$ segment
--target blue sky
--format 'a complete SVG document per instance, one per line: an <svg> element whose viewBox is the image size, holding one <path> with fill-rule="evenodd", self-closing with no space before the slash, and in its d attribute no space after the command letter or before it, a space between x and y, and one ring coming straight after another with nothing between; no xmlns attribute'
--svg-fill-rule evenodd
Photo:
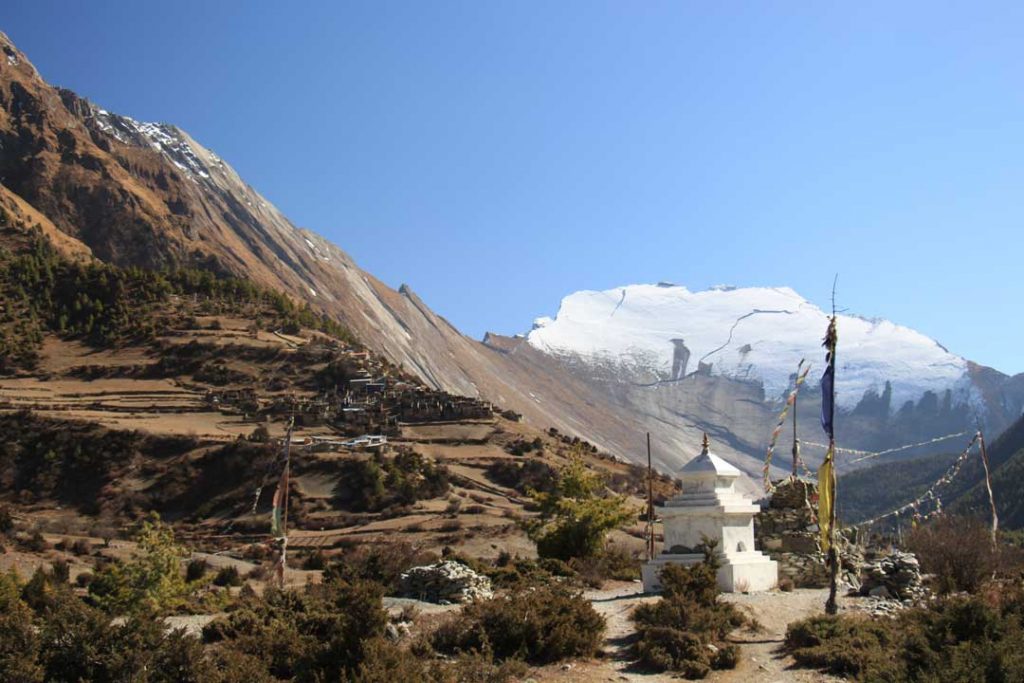
<svg viewBox="0 0 1024 683"><path fill-rule="evenodd" d="M1024 68L1024 3L824 3L492 2L59 2L7 0L0 8L0 26L48 78L122 114L177 124L220 155L298 224L325 234L390 285L406 283L467 334L526 332L535 316L555 314L561 297L576 290L667 280L698 289L717 284L790 286L824 307L838 270L840 307L915 327L962 355L1008 372L1024 372L1024 276Z"/></svg>

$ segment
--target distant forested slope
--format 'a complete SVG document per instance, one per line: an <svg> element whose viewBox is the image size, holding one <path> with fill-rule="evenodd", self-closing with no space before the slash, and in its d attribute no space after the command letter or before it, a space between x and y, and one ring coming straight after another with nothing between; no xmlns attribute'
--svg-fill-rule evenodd
<svg viewBox="0 0 1024 683"><path fill-rule="evenodd" d="M839 481L839 514L846 523L856 522L887 512L916 498L938 480L959 454L958 450L942 456L933 456L898 462L886 462L842 476ZM993 488L1002 527L1009 529L1024 528L1024 498L1021 488L1024 483L1024 416L988 445L988 453L992 475ZM988 498L984 483L984 471L976 446L955 480L938 492L943 502L952 512L988 515Z"/></svg>

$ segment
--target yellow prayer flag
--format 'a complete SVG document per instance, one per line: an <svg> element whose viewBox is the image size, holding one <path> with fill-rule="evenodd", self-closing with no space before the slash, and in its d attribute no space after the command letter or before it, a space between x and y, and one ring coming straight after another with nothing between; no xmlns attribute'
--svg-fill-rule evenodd
<svg viewBox="0 0 1024 683"><path fill-rule="evenodd" d="M830 446L823 463L818 471L818 521L821 537L821 544L822 552L827 554L830 547L831 517L832 507L834 503L834 491L835 479L833 469L834 451Z"/></svg>

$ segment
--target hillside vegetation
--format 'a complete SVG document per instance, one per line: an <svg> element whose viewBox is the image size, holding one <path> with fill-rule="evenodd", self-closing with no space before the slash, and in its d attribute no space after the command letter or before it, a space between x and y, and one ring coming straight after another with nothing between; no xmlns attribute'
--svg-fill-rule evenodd
<svg viewBox="0 0 1024 683"><path fill-rule="evenodd" d="M174 297L188 296L203 301L202 310L252 314L256 325L265 324L296 332L301 327L314 328L351 343L352 337L344 327L281 294L238 278L216 275L209 271L193 269L158 271L117 267L97 261L70 260L59 252L36 230L32 230L28 245L16 252L4 247L4 235L0 236L0 370L34 369L39 361L38 352L45 333L54 333L65 339L79 339L95 347L100 347L152 340L158 331L170 324L168 305ZM0 232L24 233L24 226L13 226L11 216L0 206Z"/></svg>
<svg viewBox="0 0 1024 683"><path fill-rule="evenodd" d="M842 476L839 481L839 511L844 521L852 523L888 512L916 498L927 490L945 473L959 453L901 461L884 462ZM1024 502L1018 494L1020 483L1024 478L1024 416L987 445L994 494L1001 526L1008 529L1024 529ZM977 444L954 481L938 490L944 505L956 512L985 516L990 515L987 491L984 482L984 469ZM965 446L969 437L963 439Z"/></svg>

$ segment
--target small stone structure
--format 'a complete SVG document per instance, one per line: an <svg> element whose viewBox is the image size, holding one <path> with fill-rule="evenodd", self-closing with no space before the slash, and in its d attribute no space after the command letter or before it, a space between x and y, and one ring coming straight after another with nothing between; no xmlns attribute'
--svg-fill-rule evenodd
<svg viewBox="0 0 1024 683"><path fill-rule="evenodd" d="M894 551L877 560L868 563L863 567L860 591L861 595L887 599L894 599L902 601L913 601L925 596L926 590L923 586L919 563L915 555L911 553Z"/></svg>
<svg viewBox="0 0 1024 683"><path fill-rule="evenodd" d="M826 587L829 582L829 573L820 549L820 532L816 520L817 487L813 482L792 478L776 483L776 487L769 500L767 507L755 517L755 534L759 547L778 563L780 575L790 578L796 587Z"/></svg>
<svg viewBox="0 0 1024 683"><path fill-rule="evenodd" d="M702 452L679 471L678 476L682 484L682 491L678 496L667 501L658 511L664 523L664 551L642 567L644 589L648 592L660 590L660 572L667 563L691 566L704 560L699 548L704 538L718 540L717 551L721 564L717 575L719 587L726 592L769 590L777 585L778 564L755 549L753 517L760 509L734 488L741 471L710 452L706 434Z"/></svg>
<svg viewBox="0 0 1024 683"><path fill-rule="evenodd" d="M490 579L455 561L443 561L432 565L414 567L400 576L400 590L404 596L441 604L461 603L493 598Z"/></svg>
<svg viewBox="0 0 1024 683"><path fill-rule="evenodd" d="M815 517L818 497L816 483L793 477L777 482L766 508L755 517L755 534L759 547L779 564L779 573L793 581L795 587L819 588L829 586L829 573L825 557L820 551L820 530ZM855 589L859 587L858 577L863 561L860 548L855 543L855 530L841 530L837 537L840 559L840 580Z"/></svg>

